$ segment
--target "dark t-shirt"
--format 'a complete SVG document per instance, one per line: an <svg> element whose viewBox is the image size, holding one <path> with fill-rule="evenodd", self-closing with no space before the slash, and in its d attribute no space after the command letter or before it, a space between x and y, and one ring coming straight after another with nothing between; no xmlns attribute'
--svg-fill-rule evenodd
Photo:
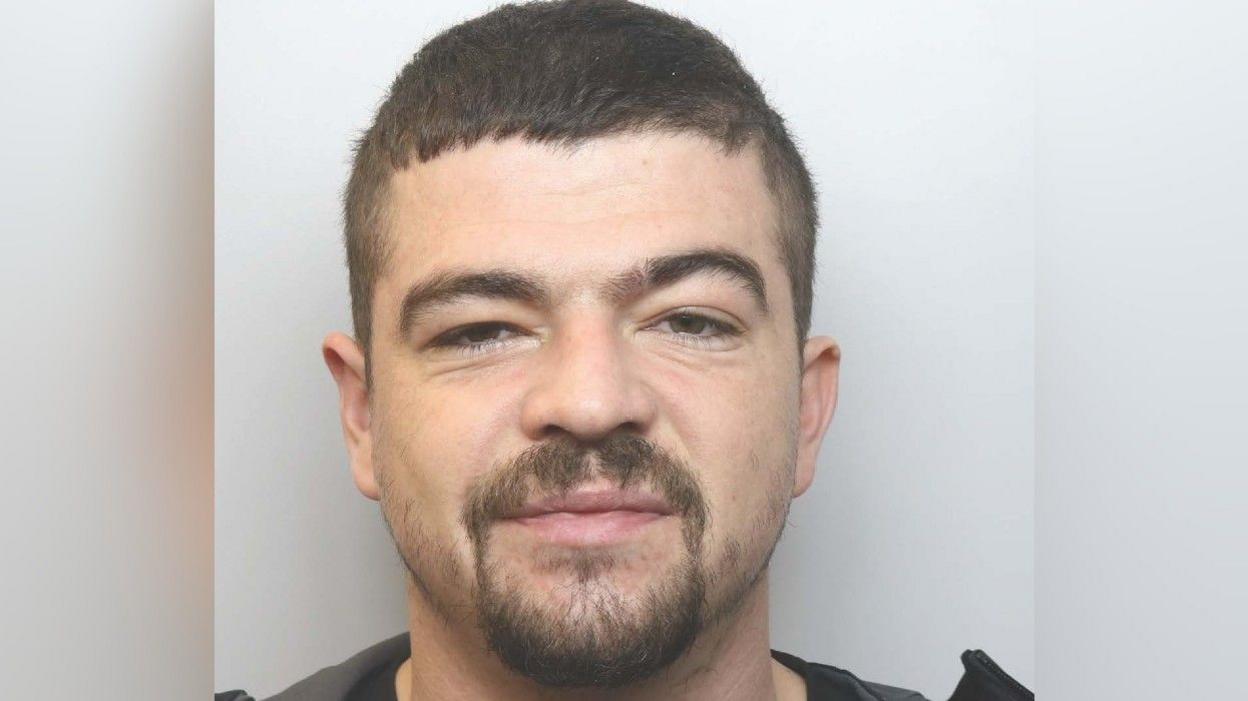
<svg viewBox="0 0 1248 701"><path fill-rule="evenodd" d="M787 653L772 651L772 657L804 678L806 683L808 701L927 701L920 694L902 689L863 682L848 672L825 665L807 662ZM346 701L397 701L395 689L395 674L407 657L406 650L402 651L365 673L347 695Z"/></svg>
<svg viewBox="0 0 1248 701"><path fill-rule="evenodd" d="M406 656L399 656L365 676L356 686L352 688L345 701L398 701L395 686L395 677L399 668L407 658Z"/></svg>
<svg viewBox="0 0 1248 701"><path fill-rule="evenodd" d="M266 701L397 701L395 690L395 674L411 652L409 634L402 634L375 645L334 666L325 668ZM927 701L923 696L913 691L862 681L847 671L817 663L809 663L795 656L772 650L771 656L804 678L808 701ZM961 655L965 673L949 701L1034 701L1034 694L1006 673L982 650L968 650ZM256 701L243 690L216 693L214 701Z"/></svg>
<svg viewBox="0 0 1248 701"><path fill-rule="evenodd" d="M372 646L340 664L325 668L266 701L397 701L394 682L397 671L410 654L409 634L402 634ZM807 662L789 654L772 650L772 657L805 678L808 701L928 701L921 695L912 691L860 680L851 673L831 666ZM215 701L253 701L252 697L241 691L216 693ZM977 699L1023 699L1035 701L1030 695L1020 697L1008 696L971 696Z"/></svg>

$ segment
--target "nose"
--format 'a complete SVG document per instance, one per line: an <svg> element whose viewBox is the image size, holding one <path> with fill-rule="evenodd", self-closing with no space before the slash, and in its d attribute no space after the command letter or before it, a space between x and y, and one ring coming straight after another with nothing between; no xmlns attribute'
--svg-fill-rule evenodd
<svg viewBox="0 0 1248 701"><path fill-rule="evenodd" d="M587 443L600 441L616 430L625 430L644 435L654 420L656 403L648 387L636 373L627 341L611 323L582 319L577 323L569 324L552 338L539 364L533 368L532 385L525 396L521 412L522 429L531 440L538 441L565 434Z"/></svg>

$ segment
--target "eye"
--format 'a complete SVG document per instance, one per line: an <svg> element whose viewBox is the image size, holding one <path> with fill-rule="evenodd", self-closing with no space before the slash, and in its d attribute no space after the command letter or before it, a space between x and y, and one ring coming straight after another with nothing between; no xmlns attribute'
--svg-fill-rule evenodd
<svg viewBox="0 0 1248 701"><path fill-rule="evenodd" d="M432 348L467 354L473 354L486 352L506 343L519 335L519 329L509 324L498 322L484 322L459 327L437 337L429 344Z"/></svg>
<svg viewBox="0 0 1248 701"><path fill-rule="evenodd" d="M714 321L704 316L688 313L680 313L667 318L661 323L666 323L673 332L698 336L703 336L707 330L715 332Z"/></svg>
<svg viewBox="0 0 1248 701"><path fill-rule="evenodd" d="M741 331L731 324L705 315L685 311L675 313L663 318L652 327L675 336L681 342L696 345L708 345L740 335Z"/></svg>

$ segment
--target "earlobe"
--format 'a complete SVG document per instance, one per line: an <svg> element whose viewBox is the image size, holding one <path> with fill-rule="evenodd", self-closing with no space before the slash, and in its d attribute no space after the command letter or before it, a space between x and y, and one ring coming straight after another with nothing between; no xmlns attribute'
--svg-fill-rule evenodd
<svg viewBox="0 0 1248 701"><path fill-rule="evenodd" d="M339 390L339 412L353 477L357 487L368 498L378 500L379 494L372 458L371 412L364 353L357 342L345 334L334 332L325 338L322 347L323 357Z"/></svg>
<svg viewBox="0 0 1248 701"><path fill-rule="evenodd" d="M807 490L813 481L819 450L836 407L840 358L840 349L834 339L827 337L812 337L805 344L803 356L803 371L800 388L798 423L797 450L793 496L798 497Z"/></svg>

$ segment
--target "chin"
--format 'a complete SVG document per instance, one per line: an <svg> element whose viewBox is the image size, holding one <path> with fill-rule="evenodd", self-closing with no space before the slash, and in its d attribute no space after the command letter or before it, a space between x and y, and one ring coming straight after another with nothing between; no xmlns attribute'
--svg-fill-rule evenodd
<svg viewBox="0 0 1248 701"><path fill-rule="evenodd" d="M539 563L545 571L535 577L506 572L502 562L478 569L478 603L481 625L491 648L510 668L543 684L558 687L616 687L649 677L679 657L696 637L702 626L705 578L692 558L646 572L625 571L611 552L589 551L566 553Z"/></svg>

